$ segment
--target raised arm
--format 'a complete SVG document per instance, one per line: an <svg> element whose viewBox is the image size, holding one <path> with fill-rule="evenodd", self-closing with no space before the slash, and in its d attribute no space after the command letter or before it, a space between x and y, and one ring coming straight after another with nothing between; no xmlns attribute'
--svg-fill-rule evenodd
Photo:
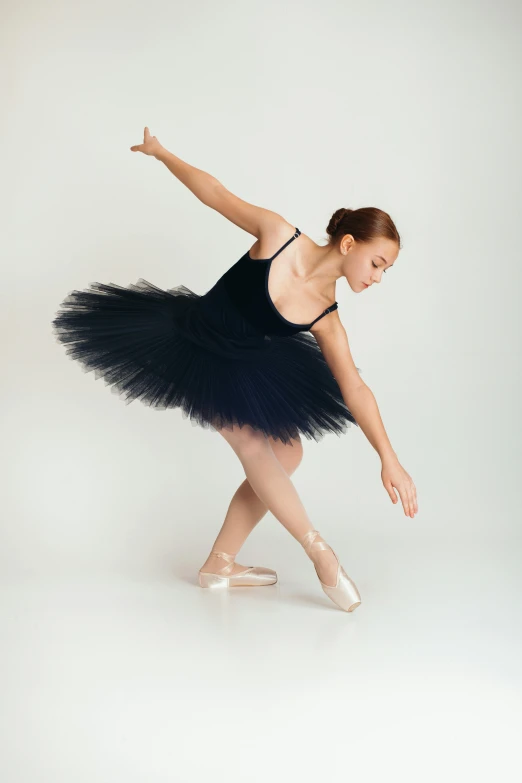
<svg viewBox="0 0 522 783"><path fill-rule="evenodd" d="M272 211L252 204L241 199L226 189L220 181L210 174L189 164L163 147L156 136L151 135L149 129L144 127L144 143L130 147L133 152L139 151L160 161L203 203L221 214L233 223L260 240L262 234L269 242L271 237L277 241L292 227L282 216Z"/></svg>
<svg viewBox="0 0 522 783"><path fill-rule="evenodd" d="M208 205L213 199L213 193L222 185L217 179L208 173L193 166L178 157L164 148L162 146L154 156L158 160L164 164L174 176L184 184L199 200Z"/></svg>
<svg viewBox="0 0 522 783"><path fill-rule="evenodd" d="M230 221L248 233L260 239L262 235L266 236L275 231L288 232L288 222L275 212L252 204L243 200L231 192L218 180L214 176L187 163L163 148L156 156L177 178L191 190L202 203L218 212Z"/></svg>

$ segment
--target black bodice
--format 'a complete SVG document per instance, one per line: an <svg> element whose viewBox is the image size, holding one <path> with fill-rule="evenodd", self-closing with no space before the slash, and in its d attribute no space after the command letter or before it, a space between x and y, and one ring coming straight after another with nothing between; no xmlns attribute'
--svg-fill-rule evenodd
<svg viewBox="0 0 522 783"><path fill-rule="evenodd" d="M216 284L217 288L223 286L229 298L241 314L244 319L260 332L266 335L277 335L286 336L309 330L314 323L324 316L339 307L336 301L309 324L296 324L283 317L276 308L269 294L268 285L269 273L272 261L288 244L300 235L301 231L297 227L294 235L269 259L252 259L248 251L231 267L224 274Z"/></svg>

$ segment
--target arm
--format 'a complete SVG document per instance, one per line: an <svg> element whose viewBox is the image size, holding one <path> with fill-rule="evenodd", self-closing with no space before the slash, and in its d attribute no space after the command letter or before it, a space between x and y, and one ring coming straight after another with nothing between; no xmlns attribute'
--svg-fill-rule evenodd
<svg viewBox="0 0 522 783"><path fill-rule="evenodd" d="M226 189L224 185L212 175L189 164L162 147L155 156L159 160L185 185L189 188L200 201L221 214L233 223L252 235L260 238L262 234L268 239L272 233L276 244L280 236L288 235L288 230L293 228L284 218L273 211L256 206L241 199Z"/></svg>
<svg viewBox="0 0 522 783"><path fill-rule="evenodd" d="M191 165L167 150L161 147L154 156L158 160L164 164L172 174L184 184L202 203L206 204L212 200L212 195L216 188L220 186L220 182L210 174Z"/></svg>
<svg viewBox="0 0 522 783"><path fill-rule="evenodd" d="M233 223L262 241L263 248L259 248L260 252L271 252L264 245L277 248L280 244L280 239L288 237L288 230L295 228L279 214L244 201L226 189L214 176L187 163L163 147L156 136L151 135L148 127L144 127L144 143L131 146L131 151L140 152L153 157L162 162L201 202L217 211Z"/></svg>
<svg viewBox="0 0 522 783"><path fill-rule="evenodd" d="M344 401L367 438L380 456L382 465L381 479L393 503L397 503L397 498L394 492L395 487L399 493L405 515L412 517L418 512L416 488L411 478L399 462L385 431L374 395L371 390L360 377L352 357L346 332L341 322L337 311L333 311L325 318L321 319L310 330L313 334L340 388Z"/></svg>
<svg viewBox="0 0 522 783"><path fill-rule="evenodd" d="M396 457L383 425L375 398L371 390L361 378L352 357L347 335L336 310L312 327L311 331L316 339L328 365L340 388L344 401L372 446L378 453L382 460Z"/></svg>

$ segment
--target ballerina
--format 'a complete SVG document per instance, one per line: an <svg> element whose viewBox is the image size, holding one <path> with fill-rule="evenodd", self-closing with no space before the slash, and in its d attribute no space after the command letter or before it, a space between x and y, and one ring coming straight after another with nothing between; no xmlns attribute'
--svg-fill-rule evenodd
<svg viewBox="0 0 522 783"><path fill-rule="evenodd" d="M193 424L218 432L235 451L246 477L232 498L224 521L208 557L197 573L200 587L264 586L277 583L277 572L263 566L242 566L234 560L247 537L268 511L290 532L311 559L323 591L340 609L350 612L362 603L359 591L340 563L336 554L314 527L291 479L303 456L302 436L319 441L326 433L342 434L353 425L361 429L381 459L381 480L393 504L401 500L405 515L413 518L418 511L416 487L391 446L374 396L355 365L335 297L336 280L344 279L356 294L376 285L397 260L401 239L389 214L377 208L336 209L327 226L328 244L319 245L279 214L243 201L207 172L195 168L167 150L145 126L143 142L130 148L161 161L199 200L256 238L256 242L202 295L181 284L166 291L143 279L126 287L110 283L92 283L88 289L71 291L53 321L53 331L71 358L104 379L128 403L136 399L155 409L179 408Z"/></svg>

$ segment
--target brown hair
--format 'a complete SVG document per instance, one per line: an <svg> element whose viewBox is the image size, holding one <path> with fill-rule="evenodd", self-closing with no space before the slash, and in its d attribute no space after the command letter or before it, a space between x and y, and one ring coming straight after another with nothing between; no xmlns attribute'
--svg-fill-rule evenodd
<svg viewBox="0 0 522 783"><path fill-rule="evenodd" d="M330 244L335 244L337 240L346 234L352 234L355 240L359 242L368 242L382 237L396 241L401 248L401 240L395 224L388 213L375 207L365 207L354 210L349 208L341 208L335 211L330 220L326 230L328 235Z"/></svg>

